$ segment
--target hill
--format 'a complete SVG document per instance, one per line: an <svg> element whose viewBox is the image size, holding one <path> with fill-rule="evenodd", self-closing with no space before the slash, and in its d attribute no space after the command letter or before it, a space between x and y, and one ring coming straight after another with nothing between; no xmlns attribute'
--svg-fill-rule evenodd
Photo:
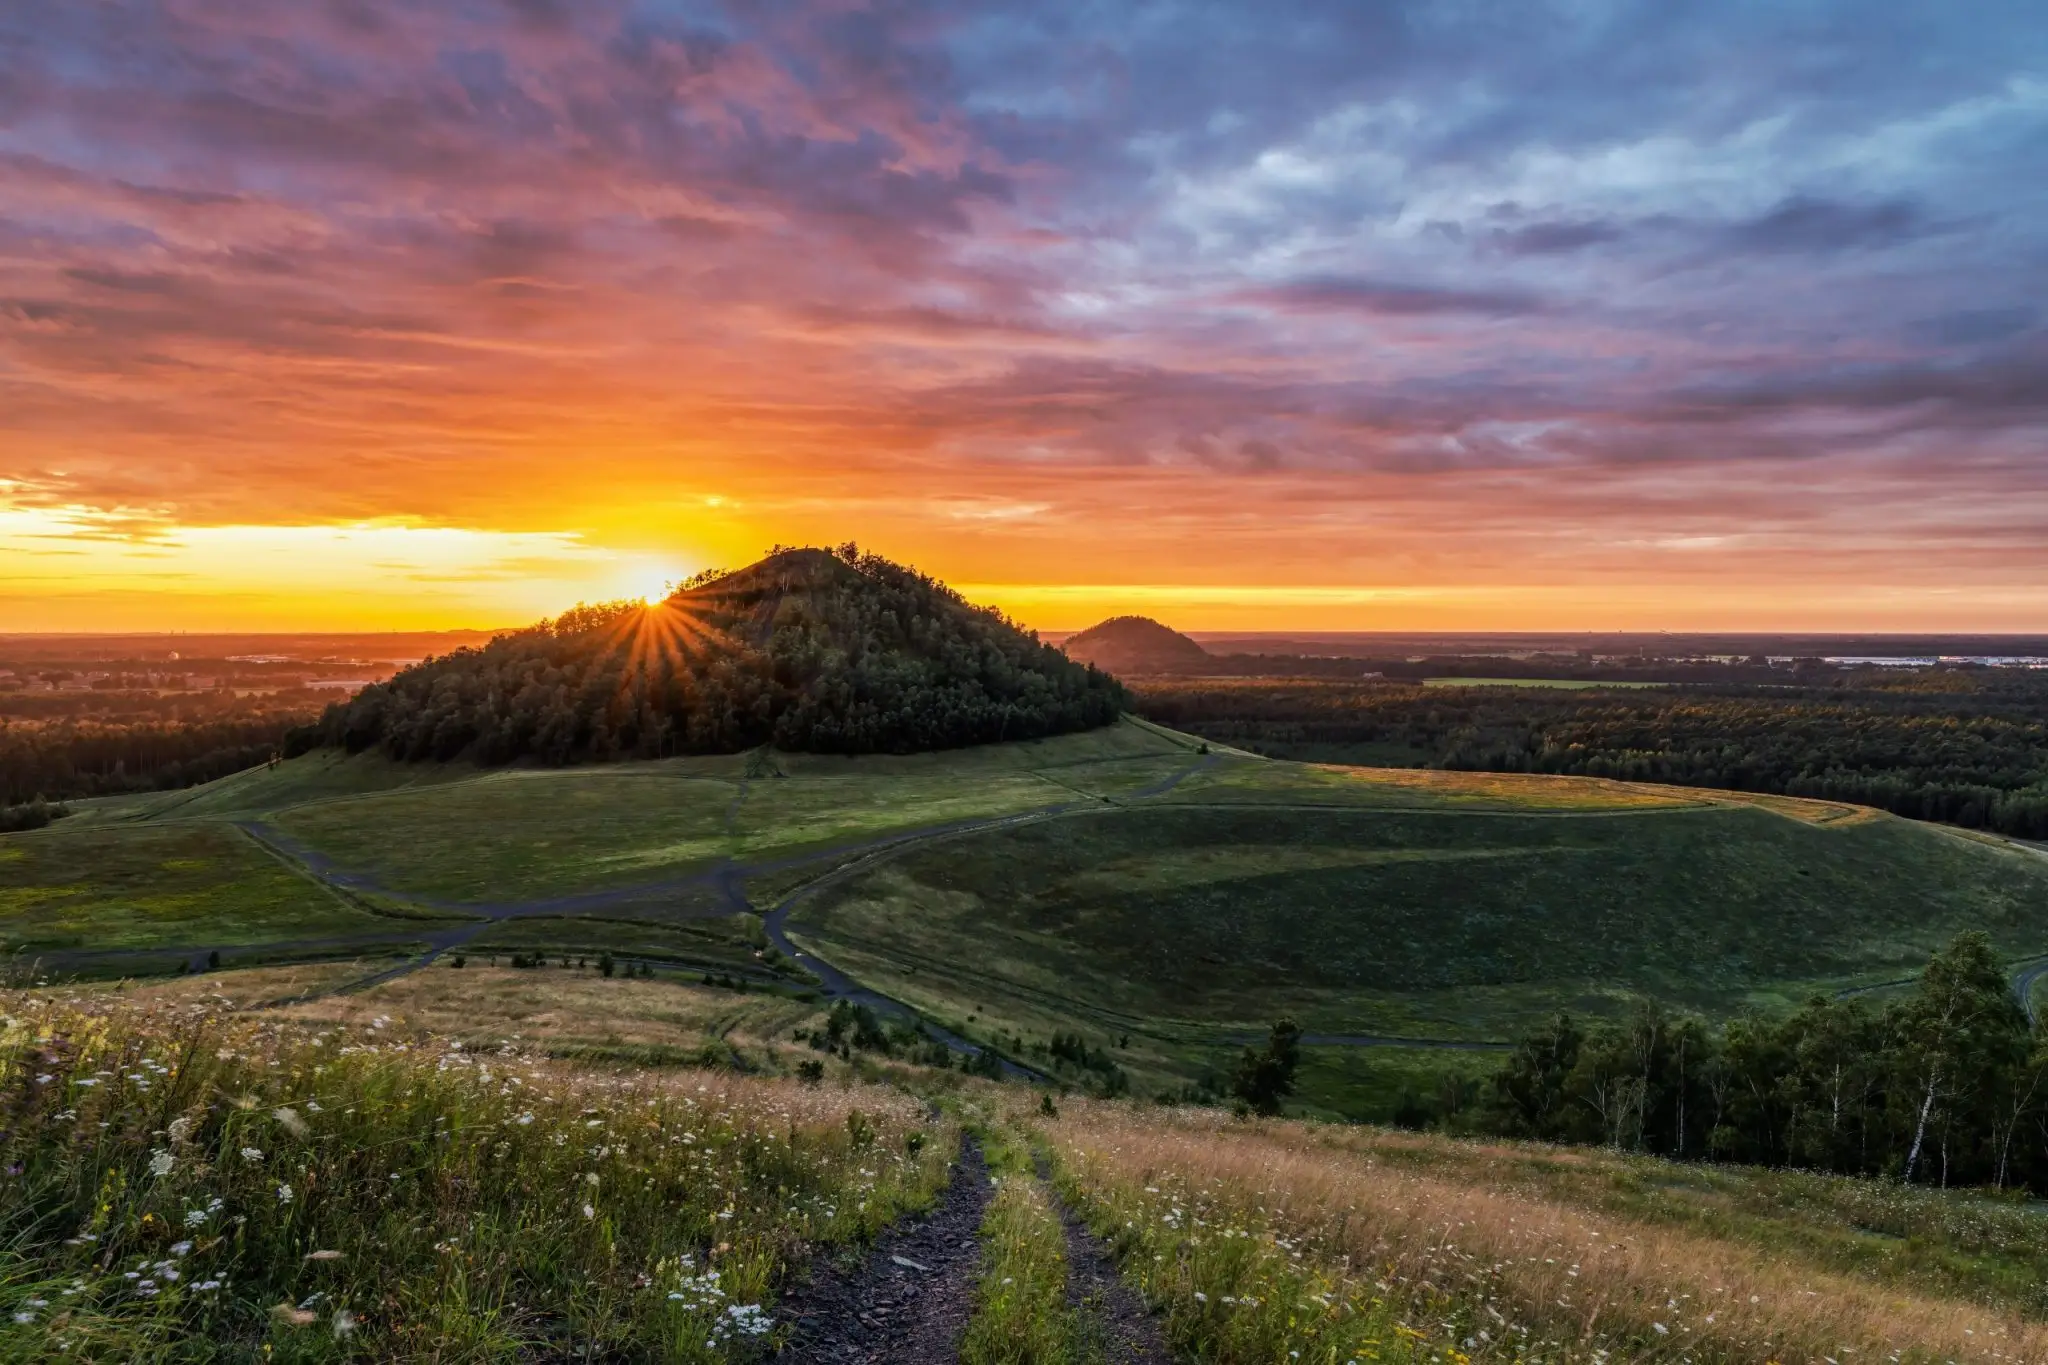
<svg viewBox="0 0 2048 1365"><path fill-rule="evenodd" d="M753 566L688 587L656 605L622 603L576 609L559 618L421 663L329 709L318 725L294 737L294 754L326 743L353 753L375 748L404 761L465 757L490 765L526 758L550 763L736 752L768 743L785 750L836 753L915 752L1067 733L1110 724L1125 698L1116 681L1065 656L925 575L849 546L843 551L781 549Z"/></svg>
<svg viewBox="0 0 2048 1365"><path fill-rule="evenodd" d="M1062 646L1069 657L1115 674L1166 674L1198 671L1213 659L1198 642L1150 618L1139 616L1113 617L1068 638Z"/></svg>
<svg viewBox="0 0 2048 1365"><path fill-rule="evenodd" d="M1405 1086L1433 1092L1440 1072L1490 1070L1503 1044L1558 1010L1617 1018L1646 996L1714 1018L1791 1009L1813 992L1878 987L1911 975L1959 929L1984 929L2011 968L2048 950L2048 857L1848 806L1589 779L1326 767L1258 759L1129 719L1086 733L920 754L847 756L764 751L550 768L416 762L331 748L189 791L91 801L48 830L0 837L0 939L66 973L166 971L219 954L232 965L357 955L625 954L675 970L797 982L776 964L812 970L831 993L880 992L1040 1067L1054 1035L1085 1030L1091 1051L1108 1039L1136 1091L1174 1091L1225 1071L1239 1041L1287 1009L1310 1030L1302 1102L1327 1115L1389 1117Z"/></svg>

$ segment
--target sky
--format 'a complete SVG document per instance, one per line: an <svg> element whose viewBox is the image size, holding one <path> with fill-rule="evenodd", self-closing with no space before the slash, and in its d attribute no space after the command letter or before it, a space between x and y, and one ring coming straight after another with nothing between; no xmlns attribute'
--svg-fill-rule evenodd
<svg viewBox="0 0 2048 1365"><path fill-rule="evenodd" d="M2048 630L2048 9L2035 0L1894 0L1158 3L580 0L112 0L62 5L0 0L0 630L389 629L505 625L755 558L772 544L860 542L1049 630L1136 610L1184 628Z"/></svg>

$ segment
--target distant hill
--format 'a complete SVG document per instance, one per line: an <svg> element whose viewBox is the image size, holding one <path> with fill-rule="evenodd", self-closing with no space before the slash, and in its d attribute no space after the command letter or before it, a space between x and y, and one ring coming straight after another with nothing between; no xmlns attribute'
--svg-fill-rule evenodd
<svg viewBox="0 0 2048 1365"><path fill-rule="evenodd" d="M1104 621L1067 639L1063 647L1070 658L1113 673L1145 674L1198 671L1214 659L1198 642L1152 619L1141 616L1119 616Z"/></svg>
<svg viewBox="0 0 2048 1365"><path fill-rule="evenodd" d="M913 752L1066 733L1112 723L1126 698L1115 679L1071 659L925 575L849 546L845 550L781 549L755 565L696 584L653 606L625 603L578 608L558 618L420 663L328 710L319 723L294 737L293 752L325 744L356 751L377 748L404 760L470 757L487 764L530 758L548 763L738 751L768 742L789 750L838 753Z"/></svg>

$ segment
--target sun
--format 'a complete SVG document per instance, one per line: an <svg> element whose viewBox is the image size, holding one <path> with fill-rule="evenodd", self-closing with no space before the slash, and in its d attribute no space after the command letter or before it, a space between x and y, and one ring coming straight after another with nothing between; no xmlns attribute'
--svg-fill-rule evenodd
<svg viewBox="0 0 2048 1365"><path fill-rule="evenodd" d="M651 606L665 600L671 593L675 585L684 575L668 566L643 562L633 565L618 578L621 597Z"/></svg>

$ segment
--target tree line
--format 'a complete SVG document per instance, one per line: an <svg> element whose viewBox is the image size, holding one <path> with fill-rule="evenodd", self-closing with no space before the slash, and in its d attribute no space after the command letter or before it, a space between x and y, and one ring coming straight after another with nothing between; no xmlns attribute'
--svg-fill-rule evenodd
<svg viewBox="0 0 2048 1365"><path fill-rule="evenodd" d="M279 751L289 733L315 715L311 698L242 698L244 704L202 709L192 715L92 716L33 722L0 720L0 805L29 803L40 797L54 800L177 788L213 780L255 765Z"/></svg>
<svg viewBox="0 0 2048 1365"><path fill-rule="evenodd" d="M1780 1020L1743 1016L1716 1027L1647 1002L1624 1020L1584 1025L1561 1013L1524 1038L1470 1107L1440 1117L1447 1126L1468 1132L1586 1144L1673 1157L1793 1167L1930 1184L2017 1187L2048 1194L2048 1039L2031 1026L1988 939L1971 931L1934 955L1911 992L1880 1006L1861 997L1817 998Z"/></svg>
<svg viewBox="0 0 2048 1365"><path fill-rule="evenodd" d="M429 660L330 708L318 723L291 737L289 753L328 743L352 752L377 748L401 760L444 760L465 756L487 764L526 758L548 763L730 752L770 743L784 749L827 753L910 752L1063 733L1112 723L1127 699L1115 679L1067 659L994 611L974 608L936 580L849 545L834 551L780 551L756 566L686 590L653 607L634 603L587 607L473 648Z"/></svg>
<svg viewBox="0 0 2048 1365"><path fill-rule="evenodd" d="M1276 756L1324 761L1391 762L1458 770L1578 775L1772 793L1871 805L1896 814L2030 838L2048 838L2048 677L2029 670L1920 670L1858 675L1827 687L1689 687L1681 689L1585 692L1528 688L1428 688L1396 683L1286 681L1149 683L1140 691L1139 710L1155 721Z"/></svg>

